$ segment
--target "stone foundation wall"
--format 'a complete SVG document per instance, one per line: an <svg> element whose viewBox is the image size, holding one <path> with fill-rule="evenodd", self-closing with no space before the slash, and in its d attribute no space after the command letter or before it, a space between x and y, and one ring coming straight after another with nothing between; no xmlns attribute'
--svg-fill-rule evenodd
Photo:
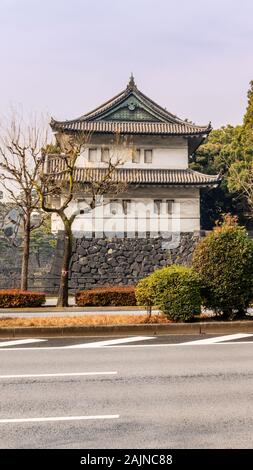
<svg viewBox="0 0 253 470"><path fill-rule="evenodd" d="M180 242L178 246L171 249L169 243L166 247L166 240L159 238L154 239L150 238L141 239L137 238L107 239L92 239L82 238L74 240L73 253L70 268L70 292L74 292L81 289L97 287L105 285L134 284L141 278L146 276L158 268L175 263L186 265L190 265L193 251L196 244L200 236L192 233L183 233L180 238Z"/></svg>
<svg viewBox="0 0 253 470"><path fill-rule="evenodd" d="M70 293L74 293L78 290L106 285L117 285L135 284L141 278L146 276L158 268L175 263L190 265L194 247L199 239L199 235L191 233L185 233L180 236L179 245L173 248L162 238L134 238L96 239L78 238L74 240L69 279ZM31 254L29 268L29 289L56 295L58 290L63 252L63 239L59 237L55 248L51 248L45 252L43 250L43 255L39 261L33 252ZM21 249L17 247L0 246L0 288L19 288L20 284L21 262Z"/></svg>
<svg viewBox="0 0 253 470"><path fill-rule="evenodd" d="M45 291L48 293L55 293L58 287L58 280L56 276L51 274L52 259L54 258L55 248L49 246L47 249L41 250L39 257L37 253L31 252L30 256L29 265L28 288L35 291ZM22 250L20 246L14 246L7 243L2 239L0 242L0 289L13 288L20 288L21 267L22 257Z"/></svg>

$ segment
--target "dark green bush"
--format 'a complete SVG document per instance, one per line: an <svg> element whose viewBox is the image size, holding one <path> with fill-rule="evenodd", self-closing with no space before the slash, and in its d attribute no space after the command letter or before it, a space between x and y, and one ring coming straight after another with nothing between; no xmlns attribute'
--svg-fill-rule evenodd
<svg viewBox="0 0 253 470"><path fill-rule="evenodd" d="M245 229L237 224L234 218L227 216L221 225L216 227L212 232L199 242L195 249L193 257L193 266L195 270L201 277L204 286L203 297L203 302L205 306L214 310L218 313L223 313L223 317L239 316L243 314L252 300L253 296L253 240L249 238Z"/></svg>
<svg viewBox="0 0 253 470"><path fill-rule="evenodd" d="M44 293L41 293L29 291L24 291L17 289L2 289L0 292L0 308L15 308L34 307L38 307L42 306L45 302L46 298Z"/></svg>
<svg viewBox="0 0 253 470"><path fill-rule="evenodd" d="M134 286L106 286L106 287L90 289L81 291L76 293L75 299L78 306L135 306L136 304L135 291Z"/></svg>
<svg viewBox="0 0 253 470"><path fill-rule="evenodd" d="M177 265L174 265L154 271L150 276L139 281L136 288L136 296L138 305L143 305L148 306L155 305L165 314L174 321L185 321L189 320L195 315L200 314L201 308L201 300L199 276L190 268Z"/></svg>

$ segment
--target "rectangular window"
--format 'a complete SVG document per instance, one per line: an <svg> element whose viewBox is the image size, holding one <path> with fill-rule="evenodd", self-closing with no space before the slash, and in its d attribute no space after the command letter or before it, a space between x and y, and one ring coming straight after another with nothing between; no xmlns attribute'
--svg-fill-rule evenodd
<svg viewBox="0 0 253 470"><path fill-rule="evenodd" d="M170 215L174 214L173 213L173 208L174 200L166 200L167 212Z"/></svg>
<svg viewBox="0 0 253 470"><path fill-rule="evenodd" d="M148 149L150 150L144 150L144 162L147 163L152 163L152 150Z"/></svg>
<svg viewBox="0 0 253 470"><path fill-rule="evenodd" d="M109 162L109 148L102 148L101 153L101 161L107 163Z"/></svg>
<svg viewBox="0 0 253 470"><path fill-rule="evenodd" d="M119 201L116 199L111 199L110 202L110 212L112 215L116 215L118 213L118 209Z"/></svg>
<svg viewBox="0 0 253 470"><path fill-rule="evenodd" d="M162 200L154 200L154 213L158 215L162 214L161 213L161 210Z"/></svg>
<svg viewBox="0 0 253 470"><path fill-rule="evenodd" d="M125 215L129 214L131 207L131 200L122 200L122 206L124 215Z"/></svg>
<svg viewBox="0 0 253 470"><path fill-rule="evenodd" d="M140 163L140 149L134 149L133 151L132 158L132 162L135 163Z"/></svg>
<svg viewBox="0 0 253 470"><path fill-rule="evenodd" d="M90 148L89 151L89 158L88 156L89 162L96 162L97 160L97 149L95 148Z"/></svg>

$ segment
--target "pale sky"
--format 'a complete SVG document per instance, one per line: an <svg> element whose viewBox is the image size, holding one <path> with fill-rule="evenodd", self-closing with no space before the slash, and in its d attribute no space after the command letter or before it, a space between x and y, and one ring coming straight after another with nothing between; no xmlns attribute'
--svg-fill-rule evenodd
<svg viewBox="0 0 253 470"><path fill-rule="evenodd" d="M214 127L224 125L241 123L246 105L246 94L253 75L253 0L88 0L0 0L0 50L1 62L0 85L0 115L8 113L11 106L22 106L26 112L47 113L59 120L72 119L84 114L124 89L132 71L139 90L183 119L187 118L199 124L206 124L211 120Z"/></svg>

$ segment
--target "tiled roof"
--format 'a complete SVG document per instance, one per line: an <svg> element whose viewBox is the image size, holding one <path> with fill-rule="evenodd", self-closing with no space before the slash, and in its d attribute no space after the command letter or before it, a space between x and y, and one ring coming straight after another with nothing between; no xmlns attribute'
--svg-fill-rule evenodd
<svg viewBox="0 0 253 470"><path fill-rule="evenodd" d="M126 122L104 121L83 121L75 120L77 121L55 122L55 121L51 123L53 130L74 131L110 133L137 134L144 134L189 135L207 134L210 130L207 126L196 126L189 123L182 123L180 124L176 123L154 122L136 122L130 121Z"/></svg>
<svg viewBox="0 0 253 470"><path fill-rule="evenodd" d="M113 108L122 101L131 95L132 95L138 99L144 104L158 114L162 118L166 121L173 122L184 122L179 118L175 115L171 113L164 108L163 108L145 95L135 86L133 89L128 87L120 93L115 96L92 111L80 117L79 120L88 120L96 118L97 119L100 115L106 113L109 109Z"/></svg>
<svg viewBox="0 0 253 470"><path fill-rule="evenodd" d="M211 130L211 125L201 126L196 125L186 120L181 119L156 103L140 91L135 83L132 76L126 88L126 89L115 96L92 111L83 115L78 118L73 120L59 121L51 120L51 126L54 131L72 131L76 132L81 131L95 133L113 133L136 134L151 134L174 135L207 135ZM124 109L130 110L128 117L116 113ZM146 113L144 117L136 116L134 109L138 109L142 113Z"/></svg>
<svg viewBox="0 0 253 470"><path fill-rule="evenodd" d="M111 181L129 184L154 184L177 185L186 186L184 185L205 186L210 186L219 184L221 178L217 175L208 175L197 172L190 169L138 169L132 168L130 169L122 168L114 171L111 176ZM82 183L88 183L94 181L98 182L103 181L103 179L107 173L107 170L102 168L75 168L74 178L75 182ZM54 175L55 179L68 179L68 175L65 172Z"/></svg>

